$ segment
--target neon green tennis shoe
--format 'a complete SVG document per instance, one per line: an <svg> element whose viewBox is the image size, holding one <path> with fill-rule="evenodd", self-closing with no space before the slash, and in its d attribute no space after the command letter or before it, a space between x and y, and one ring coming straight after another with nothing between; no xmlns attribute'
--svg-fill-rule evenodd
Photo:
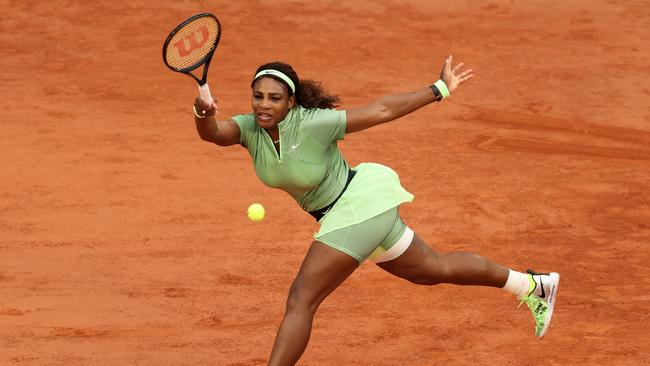
<svg viewBox="0 0 650 366"><path fill-rule="evenodd" d="M538 338L543 338L549 326L553 313L560 278L559 274L554 272L550 273L537 273L529 269L528 272L530 276L531 285L529 293L527 295L519 297L520 303L518 307L525 303L532 312L535 322L535 333Z"/></svg>

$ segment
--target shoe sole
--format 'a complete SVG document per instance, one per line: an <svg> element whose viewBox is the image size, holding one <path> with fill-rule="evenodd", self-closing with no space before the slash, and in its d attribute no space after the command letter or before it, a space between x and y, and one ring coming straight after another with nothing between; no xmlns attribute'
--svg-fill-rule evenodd
<svg viewBox="0 0 650 366"><path fill-rule="evenodd" d="M547 297L548 299L547 303L548 307L547 313L544 322L544 326L540 333L539 338L543 338L550 324L554 309L555 302L559 286L560 277L559 273L553 272L549 274L551 281L550 292Z"/></svg>

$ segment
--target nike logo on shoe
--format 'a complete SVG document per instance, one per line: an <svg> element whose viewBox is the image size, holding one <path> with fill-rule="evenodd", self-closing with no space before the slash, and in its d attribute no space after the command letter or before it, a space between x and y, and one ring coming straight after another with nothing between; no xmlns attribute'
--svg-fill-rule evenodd
<svg viewBox="0 0 650 366"><path fill-rule="evenodd" d="M542 278L545 275L550 275L547 273L539 273L529 268L526 272L530 274L532 278L535 283L535 288L532 293L535 293L536 288L539 286L541 290L541 295L539 295L535 294L540 298L546 300L546 294L543 283ZM534 276L538 276L539 282L534 280Z"/></svg>

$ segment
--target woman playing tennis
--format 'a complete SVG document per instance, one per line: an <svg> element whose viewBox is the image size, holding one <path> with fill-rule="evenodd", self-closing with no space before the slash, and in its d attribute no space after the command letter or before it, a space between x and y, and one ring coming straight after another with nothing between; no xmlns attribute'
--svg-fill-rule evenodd
<svg viewBox="0 0 650 366"><path fill-rule="evenodd" d="M443 253L434 251L402 221L398 209L401 204L412 201L414 197L402 187L396 173L388 167L373 163L363 163L351 169L336 144L346 134L358 132L399 118L434 102L442 101L473 76L471 69L462 71L462 63L452 67L452 55L444 61L439 81L411 92L384 96L362 107L346 110L335 110L339 98L327 94L317 82L301 80L290 65L278 62L261 65L252 78L252 113L235 116L225 121L215 120L217 103L206 104L197 96L194 106L196 128L202 139L222 146L241 144L250 154L257 175L265 185L283 190L290 194L304 210L316 218L320 226L289 292L285 314L277 333L268 366L295 365L308 344L315 312L322 301L359 267L364 260L370 259L387 272L417 284L432 285L444 283L462 285L490 286L503 289L515 295L530 308L534 317L536 335L541 338L546 332L551 319L559 282L558 273L522 273L503 267L475 254L461 252Z"/></svg>

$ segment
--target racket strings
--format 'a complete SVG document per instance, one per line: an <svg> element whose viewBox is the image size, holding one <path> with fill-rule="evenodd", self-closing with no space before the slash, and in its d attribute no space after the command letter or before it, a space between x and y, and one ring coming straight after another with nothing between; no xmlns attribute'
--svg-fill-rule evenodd
<svg viewBox="0 0 650 366"><path fill-rule="evenodd" d="M214 49L219 36L220 29L217 21L211 17L200 17L190 22L177 31L167 45L166 54L166 59L169 66L180 71L188 71L196 68L201 65Z"/></svg>

